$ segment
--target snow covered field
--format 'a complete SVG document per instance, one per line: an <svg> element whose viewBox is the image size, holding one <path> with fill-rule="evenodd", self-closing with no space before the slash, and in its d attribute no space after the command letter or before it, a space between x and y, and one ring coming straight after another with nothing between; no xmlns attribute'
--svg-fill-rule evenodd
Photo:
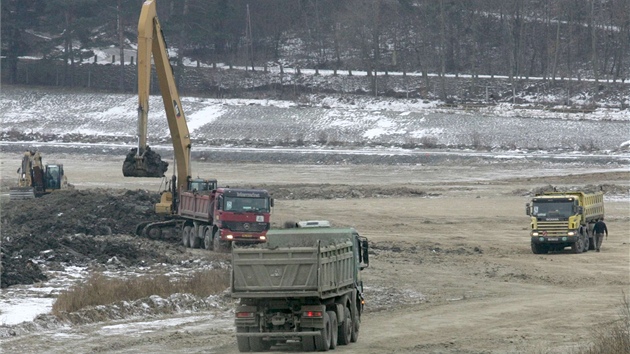
<svg viewBox="0 0 630 354"><path fill-rule="evenodd" d="M268 100L224 99L183 97L182 100L192 138L216 146L216 141L229 141L239 146L252 141L270 146L293 142L318 143L323 146L376 146L384 148L405 146L422 147L470 148L508 151L531 150L553 150L563 153L581 151L610 153L624 148L630 142L630 113L626 110L601 108L591 113L562 113L505 104L501 104L469 110L439 107L438 102L357 96L310 96L301 102ZM19 132L27 134L55 134L58 143L62 136L81 135L81 143L88 137L90 143L120 143L131 147L135 141L137 96L127 94L82 93L26 87L5 86L0 101L0 115L4 137L0 143L8 143L7 132ZM164 113L163 104L160 96L152 96L150 102L149 123L149 141L152 146L170 137ZM205 144L195 144L193 151L201 151Z"/></svg>

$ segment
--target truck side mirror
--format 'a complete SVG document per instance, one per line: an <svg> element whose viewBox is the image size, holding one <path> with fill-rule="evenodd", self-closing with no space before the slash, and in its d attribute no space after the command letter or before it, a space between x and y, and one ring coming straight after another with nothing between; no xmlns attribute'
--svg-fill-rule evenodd
<svg viewBox="0 0 630 354"><path fill-rule="evenodd" d="M584 211L583 206L578 206L577 208L577 212L578 214L582 214Z"/></svg>
<svg viewBox="0 0 630 354"><path fill-rule="evenodd" d="M530 216L531 214L531 208L529 203L527 203L526 206L526 215Z"/></svg>
<svg viewBox="0 0 630 354"><path fill-rule="evenodd" d="M274 198L270 198L270 207L274 207Z"/></svg>
<svg viewBox="0 0 630 354"><path fill-rule="evenodd" d="M368 242L365 238L364 240L361 240L361 245L362 263L366 265L365 266L361 265L361 269L367 268L369 265L369 251Z"/></svg>

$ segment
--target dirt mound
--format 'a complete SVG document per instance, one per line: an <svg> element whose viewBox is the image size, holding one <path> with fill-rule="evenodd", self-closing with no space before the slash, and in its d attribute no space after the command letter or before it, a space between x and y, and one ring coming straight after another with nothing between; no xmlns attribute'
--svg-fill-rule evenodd
<svg viewBox="0 0 630 354"><path fill-rule="evenodd" d="M168 257L151 246L140 244L136 237L127 238L118 235L133 235L137 224L142 221L160 220L153 210L153 205L159 201L159 195L142 190L110 190L93 189L61 191L30 200L11 201L2 205L2 236L1 255L2 267L1 288L17 284L29 284L47 279L37 263L44 262L77 264L98 263L104 264L114 258L124 266L168 261ZM390 186L386 187L335 185L296 185L264 185L276 199L308 199L365 198L403 196L430 196L425 192L412 187Z"/></svg>
<svg viewBox="0 0 630 354"><path fill-rule="evenodd" d="M1 288L16 284L29 284L46 278L33 260L41 259L59 262L84 263L91 261L105 262L113 256L130 264L146 259L163 260L157 253L140 249L126 241L120 242L113 238L95 238L100 235L133 234L137 223L143 220L158 220L158 216L153 212L153 207L160 195L141 190L133 191L99 190L84 191L80 190L69 190L50 194L37 199L14 201L2 204L2 238L1 251L2 271Z"/></svg>
<svg viewBox="0 0 630 354"><path fill-rule="evenodd" d="M518 189L513 191L512 194L515 195L532 196L548 192L563 192L582 191L588 193L595 193L600 191L609 196L620 195L626 195L630 193L630 190L625 186L613 184L603 184L595 185L591 184L571 187L555 186L549 184L544 186L538 187L531 190Z"/></svg>
<svg viewBox="0 0 630 354"><path fill-rule="evenodd" d="M294 200L325 199L335 199L339 198L346 199L375 198L398 197L420 197L437 196L440 194L428 193L415 187L397 186L384 186L358 185L300 184L294 184L290 185L263 185L258 187L268 190L275 199Z"/></svg>

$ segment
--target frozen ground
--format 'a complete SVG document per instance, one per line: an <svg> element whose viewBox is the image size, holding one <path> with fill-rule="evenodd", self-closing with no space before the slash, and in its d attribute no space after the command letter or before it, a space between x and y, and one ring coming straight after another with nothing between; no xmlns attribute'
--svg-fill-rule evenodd
<svg viewBox="0 0 630 354"><path fill-rule="evenodd" d="M193 151L198 152L208 147L245 146L283 147L356 148L374 147L381 150L405 148L407 153L416 148L438 148L512 151L518 154L521 150L554 151L564 154L576 151L591 153L595 151L607 154L627 150L626 146L630 140L630 115L627 110L600 108L591 113L560 113L537 109L516 108L512 105L502 104L469 110L439 107L438 102L384 98L379 99L363 96L309 96L298 102L266 100L220 99L184 97L183 104L194 145ZM5 86L0 101L0 118L2 122L2 145L27 142L33 145L55 144L63 147L84 141L108 149L115 147L130 148L136 143L137 96L132 95L51 91L38 88ZM152 96L150 101L149 136L150 145L164 145L168 148L169 133L160 96Z"/></svg>

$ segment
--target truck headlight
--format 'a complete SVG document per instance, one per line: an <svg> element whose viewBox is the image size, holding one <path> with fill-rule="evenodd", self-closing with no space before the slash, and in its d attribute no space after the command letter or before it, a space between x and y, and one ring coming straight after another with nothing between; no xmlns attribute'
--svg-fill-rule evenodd
<svg viewBox="0 0 630 354"><path fill-rule="evenodd" d="M574 231L570 231L566 234L569 236L574 236L575 234L575 232Z"/></svg>
<svg viewBox="0 0 630 354"><path fill-rule="evenodd" d="M536 231L534 231L533 233L532 231L532 236L534 236L534 237L539 235L540 234Z"/></svg>

